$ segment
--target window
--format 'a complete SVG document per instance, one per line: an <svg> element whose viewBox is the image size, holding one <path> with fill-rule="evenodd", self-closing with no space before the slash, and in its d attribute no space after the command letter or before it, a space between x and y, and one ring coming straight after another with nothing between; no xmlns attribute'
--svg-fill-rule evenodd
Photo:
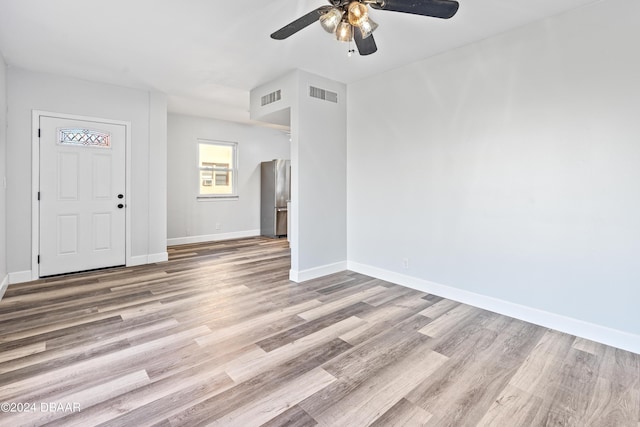
<svg viewBox="0 0 640 427"><path fill-rule="evenodd" d="M67 145L82 146L102 148L111 148L111 143L110 134L103 132L94 130L73 128L66 128L62 129L58 129L58 139L57 143L60 145Z"/></svg>
<svg viewBox="0 0 640 427"><path fill-rule="evenodd" d="M198 140L199 154L199 197L237 197L236 183L237 175L237 143L208 140Z"/></svg>

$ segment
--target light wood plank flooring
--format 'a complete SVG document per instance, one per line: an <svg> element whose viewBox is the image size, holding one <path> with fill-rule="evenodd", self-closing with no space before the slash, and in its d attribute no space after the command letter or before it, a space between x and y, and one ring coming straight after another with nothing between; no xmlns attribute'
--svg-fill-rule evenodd
<svg viewBox="0 0 640 427"><path fill-rule="evenodd" d="M10 286L0 305L0 402L5 402L0 413L0 425L121 426L367 426L640 426L640 356L348 271L298 285L288 281L289 251L286 240L255 239L170 247L170 262L154 265L106 270Z"/></svg>

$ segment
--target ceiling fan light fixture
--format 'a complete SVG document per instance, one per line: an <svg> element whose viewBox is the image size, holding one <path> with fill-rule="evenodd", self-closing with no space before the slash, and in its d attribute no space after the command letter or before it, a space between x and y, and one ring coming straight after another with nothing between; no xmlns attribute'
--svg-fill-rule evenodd
<svg viewBox="0 0 640 427"><path fill-rule="evenodd" d="M348 6L348 20L351 25L359 27L363 22L367 20L368 16L368 10L366 4L361 3L358 1L352 1Z"/></svg>
<svg viewBox="0 0 640 427"><path fill-rule="evenodd" d="M350 23L343 19L338 25L336 31L336 37L338 41L342 41L347 42L351 41L353 36L352 31L352 27Z"/></svg>
<svg viewBox="0 0 640 427"><path fill-rule="evenodd" d="M328 0L329 5L320 6L298 18L271 34L270 37L275 40L284 40L319 20L324 30L335 35L337 40L350 42L354 39L359 54L364 56L377 52L377 46L373 34L379 25L369 18L369 6L377 10L397 12L446 19L453 17L458 12L459 4L457 0ZM349 45L349 53L354 51Z"/></svg>
<svg viewBox="0 0 640 427"><path fill-rule="evenodd" d="M322 15L319 19L322 27L329 33L335 33L338 26L342 20L342 17L344 13L343 10L336 8L332 8L326 13Z"/></svg>
<svg viewBox="0 0 640 427"><path fill-rule="evenodd" d="M361 33L363 39L367 38L368 37L378 28L378 24L371 19L370 18L365 21L358 27Z"/></svg>

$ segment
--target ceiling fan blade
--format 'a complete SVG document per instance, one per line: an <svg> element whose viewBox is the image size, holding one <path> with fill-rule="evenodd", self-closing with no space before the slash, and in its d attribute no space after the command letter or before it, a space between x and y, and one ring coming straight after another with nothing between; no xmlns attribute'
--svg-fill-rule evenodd
<svg viewBox="0 0 640 427"><path fill-rule="evenodd" d="M356 45L361 56L362 55L369 55L377 51L377 47L374 39L372 34L366 38L362 38L360 31L356 28L354 28L353 36Z"/></svg>
<svg viewBox="0 0 640 427"><path fill-rule="evenodd" d="M330 9L331 9L331 6L322 6L314 10L288 24L275 32L271 34L271 38L278 40L282 40L287 38L315 22L319 20L320 16Z"/></svg>
<svg viewBox="0 0 640 427"><path fill-rule="evenodd" d="M375 9L386 10L420 15L448 19L455 15L459 7L459 3L454 0L379 0L381 3L370 3L371 7Z"/></svg>

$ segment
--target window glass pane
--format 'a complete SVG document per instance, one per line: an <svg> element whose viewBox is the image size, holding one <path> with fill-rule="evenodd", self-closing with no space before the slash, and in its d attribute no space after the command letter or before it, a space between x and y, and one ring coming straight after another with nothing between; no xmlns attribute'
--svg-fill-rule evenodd
<svg viewBox="0 0 640 427"><path fill-rule="evenodd" d="M233 190L232 186L233 182L233 174L231 171L223 172L215 172L214 178L212 178L206 174L206 171L201 171L200 194L203 195L233 195Z"/></svg>
<svg viewBox="0 0 640 427"><path fill-rule="evenodd" d="M226 172L216 171L215 176L215 185L218 186L229 186L230 182L229 181L230 173L225 171Z"/></svg>
<svg viewBox="0 0 640 427"><path fill-rule="evenodd" d="M230 145L217 145L205 143L201 143L199 156L201 164L201 167L214 167L215 164L222 163L229 165L233 164L233 155L234 147Z"/></svg>
<svg viewBox="0 0 640 427"><path fill-rule="evenodd" d="M202 196L214 196L216 195L227 196L236 194L234 186L235 166L236 145L227 143L216 144L213 142L199 142L199 194Z"/></svg>
<svg viewBox="0 0 640 427"><path fill-rule="evenodd" d="M64 128L62 129L58 129L58 144L63 145L70 145L103 148L110 148L110 134L103 132L89 129L69 128Z"/></svg>

